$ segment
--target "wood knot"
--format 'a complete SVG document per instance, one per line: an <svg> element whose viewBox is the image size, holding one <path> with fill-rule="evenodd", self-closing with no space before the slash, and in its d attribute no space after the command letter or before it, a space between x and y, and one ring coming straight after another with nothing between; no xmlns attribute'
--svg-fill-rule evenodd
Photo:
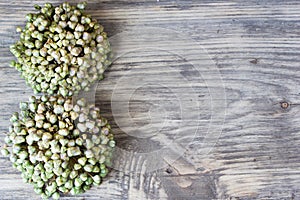
<svg viewBox="0 0 300 200"><path fill-rule="evenodd" d="M287 109L290 105L288 102L285 101L280 103L281 105L282 110L283 109Z"/></svg>
<svg viewBox="0 0 300 200"><path fill-rule="evenodd" d="M258 58L256 58L250 61L249 62L256 65L256 63L257 65L259 61Z"/></svg>
<svg viewBox="0 0 300 200"><path fill-rule="evenodd" d="M174 171L170 168L167 168L165 171L166 173L170 174Z"/></svg>

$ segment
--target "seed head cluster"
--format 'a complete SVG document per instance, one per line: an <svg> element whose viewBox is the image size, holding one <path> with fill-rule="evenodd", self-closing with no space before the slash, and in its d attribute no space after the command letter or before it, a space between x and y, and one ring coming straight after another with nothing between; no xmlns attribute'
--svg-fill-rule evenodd
<svg viewBox="0 0 300 200"><path fill-rule="evenodd" d="M9 155L14 167L22 173L23 181L33 184L35 192L39 194L44 198L52 197L55 199L59 198L59 193L65 193L78 194L87 190L93 185L99 185L102 178L106 176L108 172L107 166L111 164L112 151L115 144L110 126L105 119L101 117L99 109L93 105L87 104L84 99L79 99L73 104L71 97L57 96L43 96L39 98L32 96L29 101L20 103L20 113L14 113L10 119L12 124L5 139L6 145L2 150L3 155Z"/></svg>
<svg viewBox="0 0 300 200"><path fill-rule="evenodd" d="M89 15L83 13L86 3L80 3L76 7L66 3L56 7L51 4L47 3L43 8L36 6L39 12L35 14L30 13L26 16L27 20L26 26L22 30L20 27L16 29L20 34L20 40L10 47L10 51L14 54L18 61L11 61L11 66L20 71L26 82L37 93L41 92L49 94L60 94L63 96L70 96L76 94L82 90L87 90L92 83L102 78L104 71L111 63L111 49L106 34L103 30L103 27L94 19Z"/></svg>

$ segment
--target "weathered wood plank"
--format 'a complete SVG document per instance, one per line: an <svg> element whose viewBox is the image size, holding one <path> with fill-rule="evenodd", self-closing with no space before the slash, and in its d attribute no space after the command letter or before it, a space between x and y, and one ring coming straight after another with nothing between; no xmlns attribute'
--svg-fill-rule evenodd
<svg viewBox="0 0 300 200"><path fill-rule="evenodd" d="M179 127L187 136L180 139L182 145L192 140L191 144L181 147L186 150L181 158L175 163L167 159L163 160L164 168L149 172L147 168L150 162L139 157L122 157L115 163L118 170L113 170L102 185L78 197L64 197L63 199L225 199L233 198L244 199L298 199L300 195L300 151L299 147L300 115L299 97L300 81L299 67L300 55L300 5L298 1L281 1L277 0L259 1L198 1L194 0L182 1L142 1L138 0L100 1L89 1L88 12L102 23L111 37L139 26L164 28L178 31L187 35L201 45L217 65L224 84L226 96L217 97L212 91L221 91L216 78L195 76L190 64L182 57L160 51L156 54L150 51L142 51L128 54L117 60L106 74L106 79L97 87L96 102L101 108L103 113L112 123L120 149L135 152L151 152L174 140L174 129L179 126L174 122L181 117L176 109L180 103L191 109L198 103L201 110L189 127ZM172 83L179 71L190 80L197 95L197 102L184 99L179 102L174 95L179 91L189 98L188 85L183 83L173 83L173 93L164 87L144 88L137 90L130 102L130 116L139 128L152 122L147 114L149 110L153 115L165 110L173 118L174 126L169 125L163 134L152 135L148 138L142 138L138 135L127 135L114 120L125 113L112 114L111 99L116 85L128 70L141 76L157 78L157 74L161 74L161 79ZM24 24L24 15L28 12L32 12L32 1L21 0L15 1L0 0L0 81L1 85L0 98L0 131L6 131L10 113L18 110L18 102L27 99L32 92L14 70L8 67L9 60L13 59L7 48L18 38L14 31L15 26ZM18 173L12 169L7 158L0 157L0 199L38 199L30 187L22 182ZM208 144L203 144L205 136L209 136L209 119L216 113L212 113L210 96L215 97L214 101L226 102L226 114L224 124L222 120L214 122L215 128L223 128L222 133L210 153L203 154L215 141L213 137L204 141ZM198 56L197 45L178 44L177 48L184 48L183 55ZM201 76L212 73L211 69L203 68L200 72ZM282 109L280 104L283 100L292 104L286 109ZM205 81L216 81L216 87L205 85ZM189 133L198 127L198 134L193 138ZM124 94L131 89L129 85L123 87ZM128 40L128 48L137 46ZM159 122L154 120L154 128L160 127ZM47 1L38 0L33 3L42 4ZM0 144L3 144L3 134L0 134ZM173 73L169 71L168 65L174 68ZM222 111L222 106L213 109ZM51 1L56 4L63 1ZM145 50L150 46L145 43ZM136 34L137 38L143 36Z"/></svg>

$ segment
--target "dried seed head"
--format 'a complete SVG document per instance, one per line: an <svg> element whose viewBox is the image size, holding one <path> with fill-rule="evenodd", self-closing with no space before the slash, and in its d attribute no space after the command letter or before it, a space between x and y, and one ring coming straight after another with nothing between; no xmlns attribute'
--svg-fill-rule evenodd
<svg viewBox="0 0 300 200"><path fill-rule="evenodd" d="M46 4L42 7L37 6L38 10L38 14L28 14L26 17L28 21L26 25L23 29L18 26L17 30L20 34L20 40L11 46L10 50L18 60L18 62L12 62L11 65L21 72L26 81L33 89L35 93L43 92L50 94L60 94L63 96L70 96L77 93L82 90L87 90L92 83L100 79L103 75L105 68L109 66L111 62L110 54L111 50L105 33L103 31L103 27L90 17L82 12L87 3L79 3L76 7L64 2L62 5L55 7L50 4ZM77 81L70 81L66 84L61 84L60 80L66 77L78 77ZM66 64L67 69L74 68L78 70L58 71L53 69ZM81 73L78 69L82 66L83 67ZM77 57L83 58L77 61ZM104 66L100 69L96 66ZM49 70L45 67L49 65ZM35 75L39 73L39 78ZM24 67L29 65L31 67Z"/></svg>
<svg viewBox="0 0 300 200"><path fill-rule="evenodd" d="M43 96L37 98L31 97L29 102L21 103L20 107L25 114L14 113L11 118L12 125L8 135L5 140L8 146L0 151L6 156L10 154L10 159L15 167L22 172L22 178L27 182L35 185L35 191L50 197L55 193L72 191L75 193L79 193L89 189L92 184L101 184L97 176L102 177L106 176L107 170L102 170L101 165L107 162L110 158L112 147L114 144L113 138L106 120L100 118L99 109L92 105L88 105L84 99L78 99L73 107L71 97L55 96ZM95 132L96 128L99 131Z"/></svg>

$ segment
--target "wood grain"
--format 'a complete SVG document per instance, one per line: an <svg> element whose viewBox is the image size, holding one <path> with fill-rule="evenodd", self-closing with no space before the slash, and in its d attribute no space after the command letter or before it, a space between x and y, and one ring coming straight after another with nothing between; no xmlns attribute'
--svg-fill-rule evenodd
<svg viewBox="0 0 300 200"><path fill-rule="evenodd" d="M181 70L184 76L188 77L198 95L196 103L182 99L181 103L192 109L198 102L201 111L190 127L180 127L181 132L187 134L187 138L182 138L182 143L189 142L184 148L184 154L174 163L166 159L161 161L165 168L147 172L149 161L136 157L120 157L116 163L118 170L113 170L100 187L95 187L90 191L77 197L67 196L61 199L281 199L300 199L300 98L300 76L299 72L300 50L300 3L296 1L267 0L263 1L219 1L203 0L171 1L111 0L101 1L91 0L87 11L104 25L110 37L132 29L134 27L157 27L177 31L189 36L191 40L205 49L216 65L224 84L222 89L216 81L216 87L205 87L205 77L197 77L184 58L168 54L143 51L129 54L117 60L106 73L106 79L97 85L96 102L101 108L103 113L111 122L120 148L130 152L150 152L164 145L172 137L173 129L169 129L166 134L144 138L129 135L118 126L114 119L119 116L112 115L111 99L115 86L129 69L134 73L150 77L160 73L163 80L175 80L173 73L164 71L164 66L171 66L177 70ZM33 4L43 4L47 1L39 1L20 0L16 1L0 0L0 80L1 84L0 99L0 131L6 131L11 113L18 110L18 102L27 99L32 93L16 71L8 66L8 62L13 58L9 51L9 45L18 39L14 30L17 25L24 25L24 14L33 11ZM176 100L175 96L163 87L138 89L130 102L130 115L139 127L151 122L146 114L157 105L166 105L166 100ZM31 186L22 183L19 173L14 170L7 158L0 157L0 199L40 199L34 193ZM209 138L203 142L209 128L207 123L212 115L216 115L222 106L213 108L218 111L212 114L210 96L214 96L214 101L226 102L226 119L215 122L215 128L223 128L216 144L214 138ZM173 120L178 119L176 109L179 104L175 101L165 110L170 111ZM172 88L188 96L186 84L176 83ZM185 55L197 55L196 46L192 45L184 50ZM210 93L209 89L213 91L225 89L225 96ZM198 126L198 134L191 139L189 132ZM281 102L287 102L291 105L286 109L281 108ZM209 68L201 70L201 75L211 72ZM210 152L203 154L209 149L207 143L215 146ZM3 144L4 135L0 133L0 144ZM52 1L57 4L63 1ZM149 47L145 42L145 50Z"/></svg>

